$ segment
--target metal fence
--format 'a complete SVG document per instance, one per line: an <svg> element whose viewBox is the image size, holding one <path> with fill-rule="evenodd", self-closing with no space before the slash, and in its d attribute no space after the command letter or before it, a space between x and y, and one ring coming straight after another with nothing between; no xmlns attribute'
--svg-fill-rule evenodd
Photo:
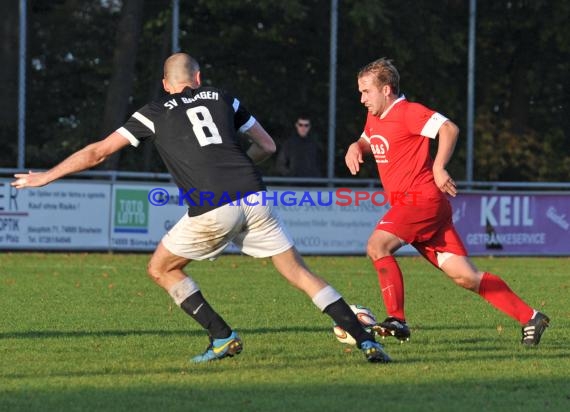
<svg viewBox="0 0 570 412"><path fill-rule="evenodd" d="M513 182L491 181L475 181L471 182L463 181L458 181L457 185L463 191L491 190L492 191L514 190L545 191L570 191L570 182ZM267 184L273 186L293 186L297 185L320 187L336 187L349 186L375 188L381 187L378 179L356 178L301 178L270 176L264 176L263 180ZM172 176L168 173L135 172L123 171L95 171L91 170L71 175L73 179L83 178L88 179L96 178L102 180L108 180L112 182L121 181L151 181L172 182ZM8 178L12 177L15 173L27 173L28 169L24 170L15 168L0 168L0 177Z"/></svg>

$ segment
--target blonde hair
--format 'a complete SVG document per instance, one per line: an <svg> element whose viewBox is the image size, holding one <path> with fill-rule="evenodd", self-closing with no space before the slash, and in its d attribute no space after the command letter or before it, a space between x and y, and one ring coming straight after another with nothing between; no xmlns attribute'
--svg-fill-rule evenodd
<svg viewBox="0 0 570 412"><path fill-rule="evenodd" d="M372 62L361 68L356 78L360 78L371 73L374 77L374 81L377 86L380 87L384 85L390 85L393 94L399 95L399 83L400 77L398 71L390 59L383 57Z"/></svg>

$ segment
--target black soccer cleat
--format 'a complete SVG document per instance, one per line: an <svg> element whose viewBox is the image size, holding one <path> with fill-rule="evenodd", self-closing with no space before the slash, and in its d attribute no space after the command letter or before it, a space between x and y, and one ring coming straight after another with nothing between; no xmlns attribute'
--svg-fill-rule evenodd
<svg viewBox="0 0 570 412"><path fill-rule="evenodd" d="M397 319L398 318L388 317L382 322L372 327L375 333L383 338L387 336L393 336L401 342L409 341L411 334L410 330L405 321Z"/></svg>
<svg viewBox="0 0 570 412"><path fill-rule="evenodd" d="M550 319L545 315L539 312L535 312L537 313L522 327L522 336L521 343L528 346L535 346L539 344L542 335L546 329L549 325Z"/></svg>

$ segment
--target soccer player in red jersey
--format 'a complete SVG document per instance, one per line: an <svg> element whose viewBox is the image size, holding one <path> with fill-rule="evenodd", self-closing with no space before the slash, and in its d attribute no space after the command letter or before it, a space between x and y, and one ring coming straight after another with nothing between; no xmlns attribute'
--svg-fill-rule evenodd
<svg viewBox="0 0 570 412"><path fill-rule="evenodd" d="M382 58L368 64L360 70L357 76L361 102L368 110L367 120L362 134L358 141L349 146L345 159L346 164L353 176L358 173L365 153L372 153L376 162L382 185L387 193L402 194L378 223L367 244L367 252L376 270L388 317L379 326L379 332L384 335L392 335L402 341L408 340L410 336L404 309L404 287L402 273L393 255L400 247L407 243L415 247L428 261L448 275L457 285L477 293L495 307L522 324L522 344L536 346L549 323L549 318L531 307L515 294L501 278L491 273L479 271L467 256L467 252L453 224L451 206L446 195L457 196L456 184L445 168L451 157L458 137L459 129L455 124L444 116L418 103L409 102L399 91L399 72L389 59ZM439 138L436 156L432 159L429 152L430 139Z"/></svg>

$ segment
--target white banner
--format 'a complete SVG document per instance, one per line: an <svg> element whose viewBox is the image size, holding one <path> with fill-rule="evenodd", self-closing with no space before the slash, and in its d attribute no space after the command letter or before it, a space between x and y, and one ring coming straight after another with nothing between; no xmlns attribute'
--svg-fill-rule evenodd
<svg viewBox="0 0 570 412"><path fill-rule="evenodd" d="M341 206L337 204L337 198L334 191L305 191L300 189L292 190L277 190L269 189L268 194L277 198L278 202L274 206L284 224L293 238L298 249L303 253L346 254L365 254L367 240L374 228L376 222L385 212L386 206L374 206L371 202L363 203L358 206L352 205Z"/></svg>
<svg viewBox="0 0 570 412"><path fill-rule="evenodd" d="M259 196L258 203L273 205L301 253L320 254L349 254L365 255L368 238L374 229L376 222L388 210L388 205L375 205L370 201L356 200L356 191L339 199L335 191L319 190L282 189L271 189L263 196ZM186 213L187 208L180 200L178 187L171 185L125 184L116 184L113 192L111 236L111 247L115 250L153 250L166 232ZM413 248L406 246L398 252L402 254L415 253ZM359 190L360 196L370 198L374 191ZM237 252L236 247L230 246L226 252Z"/></svg>
<svg viewBox="0 0 570 412"><path fill-rule="evenodd" d="M9 186L10 180L0 180L0 249L24 249L153 251L163 236L187 211L187 206L181 203L179 189L172 184L91 182L60 182L36 189L15 190ZM367 239L374 229L376 222L385 212L389 206L382 192L361 189L307 190L296 188L270 189L257 201L274 207L301 253L314 254L338 254L365 255ZM400 254L416 253L413 248L407 246L399 250ZM238 252L235 247L229 246L228 252Z"/></svg>
<svg viewBox="0 0 570 412"><path fill-rule="evenodd" d="M61 250L93 250L108 249L110 212L109 207L111 188L110 183L72 183L68 182L54 183L44 188L16 190L10 186L11 180L0 180L0 249L38 249Z"/></svg>
<svg viewBox="0 0 570 412"><path fill-rule="evenodd" d="M112 249L116 250L149 251L154 250L164 235L187 211L187 207L178 203L178 188L172 185L164 184L115 184L113 192L111 223L111 233L110 244Z"/></svg>
<svg viewBox="0 0 570 412"><path fill-rule="evenodd" d="M375 227L377 222L386 212L389 208L389 202L384 199L382 192L360 189L323 189L319 190L281 189L268 189L267 200L277 209L282 221L295 241L296 246L301 253L318 254L336 254L365 255L367 242ZM399 250L399 254L417 253L412 247L407 246ZM274 197L275 203L271 202Z"/></svg>

